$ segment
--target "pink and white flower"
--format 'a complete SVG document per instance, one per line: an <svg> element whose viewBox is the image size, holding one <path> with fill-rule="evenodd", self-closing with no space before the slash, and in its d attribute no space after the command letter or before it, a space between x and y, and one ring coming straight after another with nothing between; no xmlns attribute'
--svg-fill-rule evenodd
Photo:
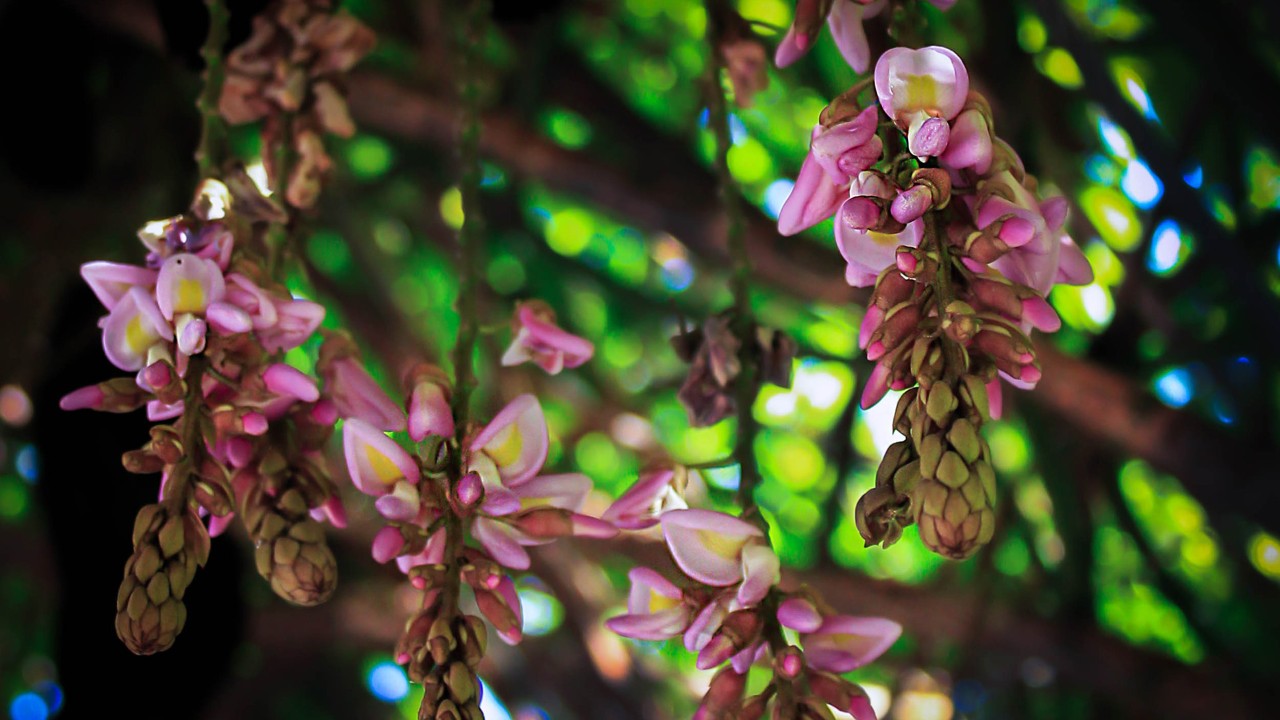
<svg viewBox="0 0 1280 720"><path fill-rule="evenodd" d="M676 487L678 475L684 475L687 471L678 472L674 469L664 469L641 475L638 481L624 493L602 514L601 518L621 529L636 530L657 525L662 514L670 510L688 508L680 490Z"/></svg>
<svg viewBox="0 0 1280 720"><path fill-rule="evenodd" d="M677 564L686 575L705 584L717 587L738 585L737 600L743 607L757 603L780 579L780 564L763 533L757 526L723 513L699 509L667 511L660 520L668 547Z"/></svg>
<svg viewBox="0 0 1280 720"><path fill-rule="evenodd" d="M675 585L655 571L644 567L632 568L628 576L631 582L627 614L606 620L606 626L618 634L640 640L662 640L680 635L688 628L692 618L690 607L683 602L683 592Z"/></svg>
<svg viewBox="0 0 1280 720"><path fill-rule="evenodd" d="M498 413L490 423L476 435L469 445L470 455L468 459L469 470L479 473L487 488L503 486L513 488L530 479L540 470L546 459L549 440L545 417L536 396L524 394L514 399Z"/></svg>
<svg viewBox="0 0 1280 720"><path fill-rule="evenodd" d="M358 418L354 418L345 422L343 430L345 456L350 476L354 485L364 493L378 497L390 494L401 484L416 485L420 479L420 471L412 456L377 428Z"/></svg>
<svg viewBox="0 0 1280 720"><path fill-rule="evenodd" d="M555 315L545 303L533 301L519 304L514 319L516 334L501 360L502 366L514 366L530 360L553 376L566 368L576 368L591 358L594 352L594 346L590 341L567 332L555 325Z"/></svg>
<svg viewBox="0 0 1280 720"><path fill-rule="evenodd" d="M890 648L902 633L902 625L884 618L844 616L828 616L819 628L812 632L800 635L808 665L819 670L836 673L844 673L863 666L877 658Z"/></svg>
<svg viewBox="0 0 1280 720"><path fill-rule="evenodd" d="M964 64L952 50L938 46L930 46L916 50L899 47L885 52L877 62L875 70L875 85L882 109L907 134L909 150L917 157L924 158L941 155L947 148L951 129L949 123L962 111L968 92L969 79Z"/></svg>

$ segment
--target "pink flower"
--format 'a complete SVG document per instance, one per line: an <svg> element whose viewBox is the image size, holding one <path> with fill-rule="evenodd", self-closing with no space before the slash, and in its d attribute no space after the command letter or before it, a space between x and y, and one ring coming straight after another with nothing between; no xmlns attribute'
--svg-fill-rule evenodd
<svg viewBox="0 0 1280 720"><path fill-rule="evenodd" d="M847 264L845 279L853 287L873 286L882 269L895 264L898 246L917 247L923 234L922 220L914 220L898 233L884 232L858 227L869 223L854 217L860 214L858 205L868 204L865 198L893 199L895 191L880 174L868 171L860 174L850 186L850 197L841 208L835 227L836 243Z"/></svg>
<svg viewBox="0 0 1280 720"><path fill-rule="evenodd" d="M661 515L668 510L687 508L680 491L675 486L677 472L672 469L664 469L642 475L636 483L619 497L602 515L602 519L607 521L622 529L634 530L647 528L657 524Z"/></svg>
<svg viewBox="0 0 1280 720"><path fill-rule="evenodd" d="M857 74L865 73L869 66L870 52L863 23L865 19L875 16L886 6L886 0L837 0L828 15L827 20L832 37L845 60Z"/></svg>
<svg viewBox="0 0 1280 720"><path fill-rule="evenodd" d="M779 212L778 231L785 236L794 235L832 216L847 197L847 185L841 185L832 181L811 153L805 157L795 184Z"/></svg>
<svg viewBox="0 0 1280 720"><path fill-rule="evenodd" d="M387 495L400 483L416 484L420 478L420 471L412 456L375 427L360 419L355 418L345 421L343 430L345 458L353 484L364 493L375 496Z"/></svg>
<svg viewBox="0 0 1280 720"><path fill-rule="evenodd" d="M477 588L474 593L477 604L482 613L489 621L500 638L509 645L517 644L522 638L522 607L514 583L509 576L504 575L495 591L490 591Z"/></svg>
<svg viewBox="0 0 1280 720"><path fill-rule="evenodd" d="M366 370L357 358L348 356L337 359L324 365L323 371L326 393L334 402L342 418L358 418L383 431L402 431L406 428L405 414L388 396Z"/></svg>
<svg viewBox="0 0 1280 720"><path fill-rule="evenodd" d="M594 345L587 340L564 331L556 325L554 313L544 303L533 301L519 304L514 318L516 334L501 360L502 366L513 366L528 361L533 361L549 374L555 375L565 368L576 368L590 359L594 352Z"/></svg>
<svg viewBox="0 0 1280 720"><path fill-rule="evenodd" d="M970 104L956 117L951 126L948 146L939 158L944 166L953 170L971 169L979 175L986 173L992 164L993 154L993 138L990 121L983 109L974 104Z"/></svg>
<svg viewBox="0 0 1280 720"><path fill-rule="evenodd" d="M749 605L759 601L780 578L779 562L759 527L727 514L701 509L667 511L660 520L669 550L681 570L691 578L712 586L725 587L740 583L737 600L743 605Z"/></svg>
<svg viewBox="0 0 1280 720"><path fill-rule="evenodd" d="M879 159L882 151L882 144L876 133L879 109L872 105L864 109L852 118L826 127L817 126L811 137L810 153L827 174L828 178L837 185L848 184L849 180L870 167Z"/></svg>
<svg viewBox="0 0 1280 720"><path fill-rule="evenodd" d="M578 513L591 489L591 480L582 474L563 474L536 477L519 485L509 492L514 496L518 504L503 503L502 507L487 500L482 509L492 517L478 517L473 525L473 533L477 540L496 562L517 570L528 569L530 561L524 547L545 544L559 537L569 535L603 538L616 534L616 530L606 522ZM500 488L492 493L500 497L508 492Z"/></svg>
<svg viewBox="0 0 1280 720"><path fill-rule="evenodd" d="M836 673L844 673L865 665L880 656L891 647L901 634L903 628L898 623L884 618L841 616L832 616L825 619L821 626L814 632L800 635L808 664L815 669Z"/></svg>
<svg viewBox="0 0 1280 720"><path fill-rule="evenodd" d="M502 486L513 488L530 479L540 470L546 458L549 442L545 418L536 396L524 394L517 397L501 410L487 426L477 434L470 444L469 469L480 474L487 487Z"/></svg>
<svg viewBox="0 0 1280 720"><path fill-rule="evenodd" d="M226 276L226 298L227 302L243 310L250 318L254 329L262 329L273 327L278 321L276 306L272 299L271 295L241 274L232 273Z"/></svg>
<svg viewBox="0 0 1280 720"><path fill-rule="evenodd" d="M409 401L408 424L409 435L416 442L422 442L429 434L447 438L454 436L455 428L453 416L445 386L433 378L428 376L417 381L412 390Z"/></svg>
<svg viewBox="0 0 1280 720"><path fill-rule="evenodd" d="M642 640L661 640L681 635L688 627L691 620L691 610L683 601L683 593L678 587L650 568L638 567L630 571L631 588L628 600L628 613L606 620L606 626L619 635Z"/></svg>
<svg viewBox="0 0 1280 720"><path fill-rule="evenodd" d="M875 70L875 85L882 109L907 134L909 150L920 159L942 154L948 146L950 131L949 122L961 112L967 96L969 83L967 72L960 58L951 50L937 45L915 50L899 47L885 52L877 62Z"/></svg>
<svg viewBox="0 0 1280 720"><path fill-rule="evenodd" d="M800 632L809 633L817 631L823 623L823 618L812 602L800 597L791 597L779 604L777 612L777 617L780 623L784 626Z"/></svg>
<svg viewBox="0 0 1280 720"><path fill-rule="evenodd" d="M138 371L148 364L148 354L152 347L166 341L174 341L173 329L163 315L152 294L140 287L133 286L118 300L103 323L103 341L105 354L116 367L128 371Z"/></svg>
<svg viewBox="0 0 1280 720"><path fill-rule="evenodd" d="M979 229L992 232L1011 249L990 264L1009 280L1026 285L1041 294L1046 295L1061 274L1067 281L1082 280L1086 283L1092 279L1092 272L1080 251L1062 231L1068 208L1066 200L1059 196L1040 201L1007 170L982 180L978 186L978 195L971 202L976 225ZM1064 249L1067 255L1063 266Z"/></svg>
<svg viewBox="0 0 1280 720"><path fill-rule="evenodd" d="M302 344L313 334L323 320L325 312L323 305L310 301L290 298L285 300L274 299L277 320L274 325L259 330L257 337L265 350L272 353L292 349Z"/></svg>
<svg viewBox="0 0 1280 720"><path fill-rule="evenodd" d="M134 286L149 290L156 282L157 270L118 263L98 261L86 263L81 266L81 275L108 311L112 310L118 301Z"/></svg>
<svg viewBox="0 0 1280 720"><path fill-rule="evenodd" d="M225 283L222 271L215 262L189 253L180 253L171 256L164 261L157 275L156 284L156 301L164 317L170 321L183 314L203 315L210 304L221 300L225 294Z"/></svg>

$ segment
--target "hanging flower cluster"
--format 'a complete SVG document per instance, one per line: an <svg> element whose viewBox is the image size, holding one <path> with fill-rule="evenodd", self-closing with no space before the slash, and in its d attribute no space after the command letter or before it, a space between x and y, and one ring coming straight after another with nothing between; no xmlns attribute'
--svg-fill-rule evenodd
<svg viewBox="0 0 1280 720"><path fill-rule="evenodd" d="M105 355L118 368L135 374L79 389L62 398L62 408L124 412L146 406L149 419L157 422L145 447L124 454L124 467L135 473L161 472L161 503L143 508L134 530L135 553L128 562L117 605L116 631L133 652L148 654L171 646L186 617L181 600L197 566L206 560L210 535L218 535L237 514L255 543L257 569L278 595L296 604L313 605L329 597L336 584L336 565L324 537L321 520L343 526L343 511L320 453L339 415L369 417L392 430L385 407L400 412L384 395L359 408L344 400L357 386L366 397L372 381L362 368L331 359L321 364L325 393L315 379L278 359L309 339L325 315L322 305L293 296L267 275L257 257L235 241L259 233L263 223L237 214L240 203L252 209L270 202L261 196L241 201L216 179L203 182L190 214L149 223L138 233L148 252L145 266L103 262L85 263L81 274L109 312L101 323ZM351 344L335 334L325 344L321 357L352 356ZM208 529L199 514L210 515Z"/></svg>
<svg viewBox="0 0 1280 720"><path fill-rule="evenodd" d="M227 56L227 74L219 102L219 113L231 124L241 124L264 119L263 148L285 148L298 159L292 164L284 194L289 204L300 209L312 207L319 195L323 178L333 164L323 145L322 135L326 132L349 138L355 131L345 99L344 74L374 47L374 32L344 11L332 11L330 0L275 0L267 10L255 18L251 37ZM263 156L272 177L279 177L278 159L269 152Z"/></svg>
<svg viewBox="0 0 1280 720"><path fill-rule="evenodd" d="M884 653L901 634L901 627L888 619L839 616L822 610L821 602L805 589L789 593L780 589L780 563L760 526L717 511L687 508L683 495L688 470L679 467L646 474L602 516L623 528L640 529L660 524L668 550L686 580L679 586L650 568L638 567L630 572L631 587L627 614L606 621L615 633L640 640L663 640L680 636L686 649L697 654L697 667L706 670L725 665L714 677L695 718L762 718L772 705L773 718L831 717L828 705L862 720L875 720L866 692L838 675L868 663ZM774 678L758 694L744 698L747 670L757 663L770 662Z"/></svg>
<svg viewBox="0 0 1280 720"><path fill-rule="evenodd" d="M484 427L471 427L458 434L450 404L451 391L443 374L435 366L419 365L408 374L408 425L410 438L419 446L413 455L371 424L357 419L344 424L345 456L352 481L359 490L376 498L375 507L388 523L373 540L372 554L379 563L394 560L415 586L424 591L421 608L410 618L396 649L396 661L406 666L410 678L426 687L420 718L478 717L479 683L474 671L485 652L487 631L481 619L458 608L461 585L472 589L476 606L502 640L513 645L523 637L521 609L511 572L530 568L528 548L568 536L607 538L617 533L610 523L579 513L593 483L582 474L540 475L548 450L548 431L540 404L532 394L516 397Z"/></svg>
<svg viewBox="0 0 1280 720"><path fill-rule="evenodd" d="M699 328L689 329L672 338L671 343L677 355L691 366L677 394L678 399L686 409L691 426L706 427L715 424L737 412L737 381L742 369L742 341L731 326L734 315L731 310L707 318ZM779 330L755 325L747 334L751 341L748 359L760 372L760 380L786 388L790 388L792 363L797 351L795 341Z"/></svg>
<svg viewBox="0 0 1280 720"><path fill-rule="evenodd" d="M966 67L955 53L943 47L893 48L878 59L873 79L878 104L859 105L867 80L829 103L813 132L810 148L793 191L781 210L778 229L788 236L835 215L836 243L848 263L846 278L852 286L874 286L858 341L875 364L861 400L865 409L893 390L908 390L900 399L893 426L908 437L887 451L874 488L857 503L856 522L867 544L893 544L907 525L918 522L924 543L949 558L965 558L992 538L995 486L989 448L979 432L986 419L1000 414L1000 377L1020 388L1032 388L1040 377L1030 330L1055 331L1061 323L1045 297L1055 283L1086 284L1093 274L1082 252L1063 231L1068 205L1063 197L1038 198L1036 181L1013 150L995 134L990 107L983 95L970 90Z"/></svg>

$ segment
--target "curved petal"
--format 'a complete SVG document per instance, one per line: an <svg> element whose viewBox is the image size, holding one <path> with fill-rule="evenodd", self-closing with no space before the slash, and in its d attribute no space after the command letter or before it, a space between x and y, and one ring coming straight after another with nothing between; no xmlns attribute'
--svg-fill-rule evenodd
<svg viewBox="0 0 1280 720"><path fill-rule="evenodd" d="M889 49L877 61L875 71L875 87L882 109L901 127L905 127L916 114L923 113L950 121L959 114L967 97L969 83L967 71L959 57L952 50L939 46L930 46L916 50L900 47Z"/></svg>
<svg viewBox="0 0 1280 720"><path fill-rule="evenodd" d="M750 543L741 552L743 581L739 588L737 596L738 603L746 608L761 601L772 587L780 581L780 560L767 543Z"/></svg>
<svg viewBox="0 0 1280 720"><path fill-rule="evenodd" d="M870 53L867 38L863 24L863 19L871 6L855 2L835 2L827 18L828 24L832 37L846 62L859 74L865 73L869 65Z"/></svg>
<svg viewBox="0 0 1280 720"><path fill-rule="evenodd" d="M403 481L416 484L420 478L420 472L414 459L390 438L374 427L359 419L352 419L345 422L343 431L345 457L351 478L356 487L367 494L378 496L388 493L396 483Z"/></svg>
<svg viewBox="0 0 1280 720"><path fill-rule="evenodd" d="M108 311L113 309L117 302L134 286L148 289L155 284L157 273L154 269L112 262L96 261L83 264L80 271L82 277Z"/></svg>
<svg viewBox="0 0 1280 720"><path fill-rule="evenodd" d="M689 622L688 612L682 607L674 607L659 612L646 614L628 614L610 618L604 623L610 630L620 635L640 640L663 640L678 636L684 632Z"/></svg>
<svg viewBox="0 0 1280 720"><path fill-rule="evenodd" d="M173 340L173 329L162 315L151 293L134 286L120 299L107 317L103 326L103 345L106 356L116 367L128 371L138 371L147 364L147 354L151 347L163 340Z"/></svg>
<svg viewBox="0 0 1280 720"><path fill-rule="evenodd" d="M546 424L542 409L535 396L524 394L517 397L501 410L487 426L475 437L470 446L472 452L484 452L495 463L503 485L514 487L532 478L541 468L546 458L549 442Z"/></svg>
<svg viewBox="0 0 1280 720"><path fill-rule="evenodd" d="M263 381L267 389L274 394L295 398L304 402L314 402L319 399L319 391L313 379L292 366L282 363L274 363L262 375Z"/></svg>
<svg viewBox="0 0 1280 720"><path fill-rule="evenodd" d="M764 536L758 527L724 513L698 509L670 511L662 516L661 523L668 547L678 565L689 577L712 586L730 586L743 579L742 551L749 541Z"/></svg>
<svg viewBox="0 0 1280 720"><path fill-rule="evenodd" d="M383 390L355 357L344 357L329 364L325 379L327 393L335 404L340 415L345 418L359 418L383 431L402 431L406 428L405 413Z"/></svg>
<svg viewBox="0 0 1280 720"><path fill-rule="evenodd" d="M429 434L447 438L455 434L455 426L452 411L443 389L439 384L429 381L422 381L415 386L409 399L408 428L410 437L416 442L422 442Z"/></svg>
<svg viewBox="0 0 1280 720"><path fill-rule="evenodd" d="M156 280L156 301L164 317L171 320L178 314L187 313L202 315L210 304L222 300L226 290L222 272L215 261L205 259L190 253L178 253L165 260L159 270Z"/></svg>
<svg viewBox="0 0 1280 720"><path fill-rule="evenodd" d="M513 530L504 523L482 517L476 519L473 525L473 535L494 561L506 567L517 570L527 570L531 563L528 553L517 540Z"/></svg>
<svg viewBox="0 0 1280 720"><path fill-rule="evenodd" d="M540 506L548 506L576 511L581 508L592 487L592 481L585 475L578 473L562 474L539 476L521 484L512 490L519 498L523 509Z"/></svg>
<svg viewBox="0 0 1280 720"><path fill-rule="evenodd" d="M810 152L805 158L795 184L779 212L778 221L778 231L785 236L794 235L834 215L837 209L847 198L847 186L835 185Z"/></svg>
<svg viewBox="0 0 1280 720"><path fill-rule="evenodd" d="M1091 265L1081 249L1068 235L1062 235L1059 240L1060 249L1058 266L1055 278L1055 282L1071 285L1086 285L1092 283L1094 279L1094 274Z"/></svg>
<svg viewBox="0 0 1280 720"><path fill-rule="evenodd" d="M847 672L867 664L881 655L891 647L901 634L902 626L889 619L872 617L834 616L827 618L818 630L801 638L808 664L816 669L838 673Z"/></svg>

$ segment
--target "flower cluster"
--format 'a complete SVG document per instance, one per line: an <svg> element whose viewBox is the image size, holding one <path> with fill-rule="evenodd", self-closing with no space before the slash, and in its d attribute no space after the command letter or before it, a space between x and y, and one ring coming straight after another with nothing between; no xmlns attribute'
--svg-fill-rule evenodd
<svg viewBox="0 0 1280 720"><path fill-rule="evenodd" d="M647 473L603 515L620 527L638 529L660 524L670 555L688 581L679 586L648 567L633 568L627 614L606 621L611 630L625 636L650 641L681 637L685 648L697 654L697 668L708 670L729 663L716 674L694 718L761 718L773 706L773 718L830 717L828 706L853 714L859 720L875 720L867 696L859 687L838 675L866 664L886 651L901 633L900 625L885 619L841 616L820 610L821 602L805 590L787 593L779 589L780 563L761 528L740 518L711 510L687 508L681 494L687 471L681 468ZM758 694L744 699L748 668L767 660L773 667L773 680Z"/></svg>
<svg viewBox="0 0 1280 720"><path fill-rule="evenodd" d="M1026 172L1018 155L995 135L989 103L969 86L968 74L960 58L944 47L893 48L878 59L873 80L878 103L859 107L862 83L834 100L822 113L794 190L779 215L779 230L790 235L834 215L836 243L847 261L846 279L854 286L874 286L858 341L875 364L862 397L863 408L877 402L890 390L914 388L900 399L894 427L909 437L886 454L874 488L857 505L857 523L868 544L892 544L906 525L918 522L926 545L953 559L968 556L992 537L995 488L989 448L978 432L986 419L999 413L999 377L1021 388L1033 387L1041 375L1029 332L1057 330L1061 322L1044 297L1055 283L1085 284L1093 279L1088 261L1063 230L1068 205L1062 197L1037 198L1037 180Z"/></svg>
<svg viewBox="0 0 1280 720"><path fill-rule="evenodd" d="M695 427L711 426L737 412L736 387L742 368L742 341L731 326L733 319L731 311L707 318L701 327L688 330L672 338L672 345L678 356L691 366L678 394L678 398L687 411L691 425ZM760 374L759 379L786 388L790 387L792 363L797 350L794 340L779 330L756 326L747 330L746 336L755 340L748 347L748 359Z"/></svg>
<svg viewBox="0 0 1280 720"><path fill-rule="evenodd" d="M266 119L263 147L287 146L299 158L290 171L284 195L291 206L300 208L313 207L319 194L321 183L332 164L321 139L324 131L349 138L355 129L348 110L343 89L343 75L371 50L376 40L372 31L344 11L332 12L330 0L277 0L263 13L255 17L251 37L227 56L227 74L219 102L219 112L232 125ZM275 159L269 153L264 159L271 164Z"/></svg>
<svg viewBox="0 0 1280 720"><path fill-rule="evenodd" d="M255 543L257 568L278 595L301 606L323 602L336 586L336 563L324 539L321 520L343 525L343 511L321 453L338 417L368 416L386 423L369 409L387 405L399 412L387 398L358 408L341 401L358 386L365 395L372 381L360 366L350 367L352 349L342 336L330 336L322 352L323 394L316 379L279 360L283 352L298 347L312 336L325 314L322 305L295 297L267 276L254 254L236 244L236 237L252 235L252 224L235 212L240 200L231 198L222 182L205 181L189 214L146 224L139 236L149 252L144 266L92 261L82 266L82 275L109 312L102 321L104 353L116 367L136 374L80 389L62 398L62 408L123 412L146 406L153 425L147 445L124 454L124 467L135 473L161 472L161 503L139 513L134 556L127 566L118 606L117 630L130 649L144 655L172 645L186 615L180 601L198 563L207 558L209 536L220 534L237 514ZM168 577L168 592L161 592L160 575ZM210 515L208 528L198 519L201 512Z"/></svg>
<svg viewBox="0 0 1280 720"><path fill-rule="evenodd" d="M373 540L372 554L379 563L394 560L424 594L421 607L410 619L396 649L396 660L406 666L409 677L426 688L420 718L474 717L479 701L475 667L484 654L487 630L479 617L458 610L460 585L471 587L478 609L500 638L513 645L521 639L521 609L510 570L527 570L531 563L527 548L568 536L607 538L617 533L610 523L579 513L592 487L591 479L579 474L540 475L548 451L548 431L540 404L532 394L516 397L484 427L469 427L458 433L450 406L451 391L441 371L423 364L408 373L408 430L419 451L412 455L375 426L355 418L344 425L345 455L351 478L357 489L376 498L375 507L388 523Z"/></svg>
<svg viewBox="0 0 1280 720"><path fill-rule="evenodd" d="M788 66L807 53L814 43L822 22L826 21L833 39L846 62L858 73L866 72L870 61L870 50L865 30L863 26L864 21L881 13L889 4L889 0L798 0L792 25L776 50L775 63L779 68ZM933 5L943 10L949 9L957 0L927 0Z"/></svg>

